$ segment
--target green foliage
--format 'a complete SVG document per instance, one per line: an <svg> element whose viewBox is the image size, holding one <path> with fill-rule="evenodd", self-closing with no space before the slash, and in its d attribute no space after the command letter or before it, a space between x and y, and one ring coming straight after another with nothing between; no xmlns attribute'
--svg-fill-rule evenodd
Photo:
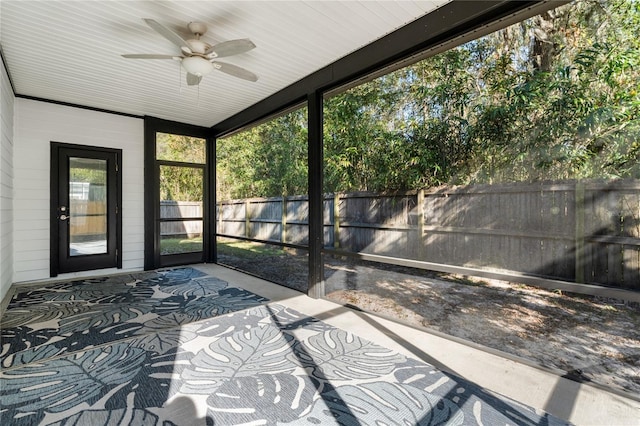
<svg viewBox="0 0 640 426"><path fill-rule="evenodd" d="M348 90L324 101L324 188L326 192L363 190L374 191L405 190L447 184L456 184L599 178L640 178L640 15L640 2L629 0L582 0L565 5ZM218 191L222 198L306 194L306 138L305 113L292 113L218 142Z"/></svg>
<svg viewBox="0 0 640 426"><path fill-rule="evenodd" d="M206 159L206 140L204 139L174 134L158 133L156 136L156 159L163 160L191 163L204 164Z"/></svg>
<svg viewBox="0 0 640 426"><path fill-rule="evenodd" d="M77 160L71 159L69 170L69 182L82 182L102 186L106 185L107 175L106 164L106 160Z"/></svg>
<svg viewBox="0 0 640 426"><path fill-rule="evenodd" d="M218 140L216 148L217 158L217 192L219 200L254 197L260 196L264 197L301 194L307 194L307 108L302 108L232 136Z"/></svg>
<svg viewBox="0 0 640 426"><path fill-rule="evenodd" d="M107 174L106 170L101 170L85 168L81 168L71 167L70 170L70 174L69 178L70 182L81 182L104 186L106 183L107 178Z"/></svg>
<svg viewBox="0 0 640 426"><path fill-rule="evenodd" d="M202 251L203 245L201 236L196 238L163 238L161 241L161 255L195 252Z"/></svg>
<svg viewBox="0 0 640 426"><path fill-rule="evenodd" d="M203 170L199 168L189 167L185 163L185 167L165 166L160 166L160 192L161 200L188 201L203 201ZM187 136L170 134L158 133L156 137L156 158L160 160L189 163L205 164L206 140Z"/></svg>
<svg viewBox="0 0 640 426"><path fill-rule="evenodd" d="M199 168L166 166L160 166L160 190L161 200L182 201L194 201L199 202L203 201L203 169Z"/></svg>
<svg viewBox="0 0 640 426"><path fill-rule="evenodd" d="M217 244L218 254L221 255L244 259L258 259L263 258L266 256L281 256L287 253L283 249L265 244L246 241L229 240L227 241L218 241Z"/></svg>

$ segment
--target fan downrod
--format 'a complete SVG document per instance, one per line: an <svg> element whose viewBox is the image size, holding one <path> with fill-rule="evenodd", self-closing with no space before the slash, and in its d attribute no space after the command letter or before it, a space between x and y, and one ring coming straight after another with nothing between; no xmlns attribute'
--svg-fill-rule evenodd
<svg viewBox="0 0 640 426"><path fill-rule="evenodd" d="M207 28L206 24L199 22L190 22L188 25L188 29L198 38L203 35L207 32Z"/></svg>

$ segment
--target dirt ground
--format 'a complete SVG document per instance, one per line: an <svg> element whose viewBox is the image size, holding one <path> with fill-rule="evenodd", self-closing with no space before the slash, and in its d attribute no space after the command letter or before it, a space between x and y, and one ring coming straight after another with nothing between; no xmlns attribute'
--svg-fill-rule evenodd
<svg viewBox="0 0 640 426"><path fill-rule="evenodd" d="M339 303L353 305L361 309L414 325L425 327L531 360L545 366L561 369L577 380L594 382L640 396L640 304L550 291L513 283L468 278L415 270L407 268L330 258L325 264L325 282L328 298ZM282 255L246 261L236 258L220 259L221 263L225 263L306 292L307 269L306 257Z"/></svg>

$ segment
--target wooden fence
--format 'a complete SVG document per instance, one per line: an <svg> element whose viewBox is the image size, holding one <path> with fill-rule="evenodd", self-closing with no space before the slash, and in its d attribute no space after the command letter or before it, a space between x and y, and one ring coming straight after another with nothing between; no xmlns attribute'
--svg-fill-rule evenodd
<svg viewBox="0 0 640 426"><path fill-rule="evenodd" d="M360 193L334 194L324 197L324 246L359 252L498 271L511 271L564 280L605 285L630 289L640 289L640 180L620 180L522 184L448 186L404 193L384 194ZM303 245L308 243L308 197L297 196L224 201L217 205L217 234L268 241Z"/></svg>
<svg viewBox="0 0 640 426"><path fill-rule="evenodd" d="M104 239L106 234L107 222L106 203L103 201L93 201L72 199L70 205L70 237L72 242L91 241L97 239Z"/></svg>
<svg viewBox="0 0 640 426"><path fill-rule="evenodd" d="M202 219L203 215L202 202L170 201L160 201L160 216L161 220L160 229L160 235L163 237L190 238L202 236L203 223ZM184 220L192 217L195 220ZM168 219L174 221L161 221Z"/></svg>

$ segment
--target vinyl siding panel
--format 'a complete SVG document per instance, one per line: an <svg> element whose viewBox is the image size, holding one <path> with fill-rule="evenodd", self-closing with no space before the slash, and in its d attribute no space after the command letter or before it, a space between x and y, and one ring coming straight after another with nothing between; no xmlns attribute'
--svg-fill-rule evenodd
<svg viewBox="0 0 640 426"><path fill-rule="evenodd" d="M50 167L50 142L56 142L122 149L123 204L121 208L123 225L123 270L103 270L99 272L120 272L124 270L142 270L144 261L143 168L143 138L144 122L140 119L18 98L16 102L15 138L16 144L14 155L15 172L14 227L16 234L16 244L13 265L15 283L48 278L50 261L49 221L50 195L49 191ZM97 271L88 271L83 273L63 274L59 277L93 275Z"/></svg>
<svg viewBox="0 0 640 426"><path fill-rule="evenodd" d="M0 62L0 300L4 299L13 281L13 244L14 240L13 217L14 152L14 108L15 98L4 64Z"/></svg>

